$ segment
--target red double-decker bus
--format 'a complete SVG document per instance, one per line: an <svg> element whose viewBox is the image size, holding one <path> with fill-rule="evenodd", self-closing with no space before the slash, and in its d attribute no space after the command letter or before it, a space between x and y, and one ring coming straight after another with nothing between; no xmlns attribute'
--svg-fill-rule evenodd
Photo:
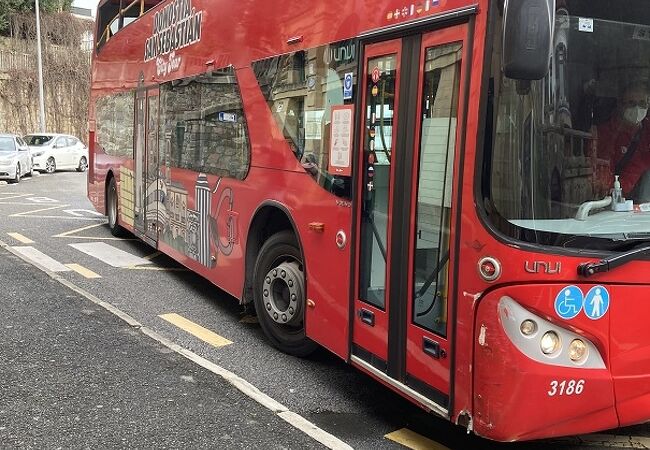
<svg viewBox="0 0 650 450"><path fill-rule="evenodd" d="M650 419L650 277L650 175L650 124L647 117L650 75L650 11L645 1L565 0L465 0L282 2L199 0L101 0L98 12L90 110L90 155L88 196L97 209L106 213L114 235L128 230L245 303L253 305L265 334L276 348L301 357L321 345L419 405L484 437L506 441L584 433L642 422Z"/></svg>

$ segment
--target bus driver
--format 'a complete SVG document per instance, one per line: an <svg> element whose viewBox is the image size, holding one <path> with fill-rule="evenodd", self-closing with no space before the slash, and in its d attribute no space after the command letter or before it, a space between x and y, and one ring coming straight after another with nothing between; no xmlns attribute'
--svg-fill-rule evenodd
<svg viewBox="0 0 650 450"><path fill-rule="evenodd" d="M650 200L646 194L650 194L650 172L646 173L650 167L650 119L647 118L649 97L647 85L640 83L635 83L628 86L624 91L611 118L606 122L598 126L597 133L598 138L597 145L599 158L609 161L609 166L597 176L606 193L610 191L614 183L615 175L619 176L624 197L633 199L637 202Z"/></svg>

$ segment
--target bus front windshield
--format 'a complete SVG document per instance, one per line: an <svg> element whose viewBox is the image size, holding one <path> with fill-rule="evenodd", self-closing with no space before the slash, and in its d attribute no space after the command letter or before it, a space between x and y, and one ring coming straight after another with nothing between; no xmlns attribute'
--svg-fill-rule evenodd
<svg viewBox="0 0 650 450"><path fill-rule="evenodd" d="M502 17L496 27L490 80L482 193L483 205L493 226L510 237L533 243L578 248L612 248L650 238L650 118L648 114L650 95L650 6L646 0L623 0L613 3L609 0L557 0L552 49L549 72L543 80L527 81L509 79L502 74Z"/></svg>

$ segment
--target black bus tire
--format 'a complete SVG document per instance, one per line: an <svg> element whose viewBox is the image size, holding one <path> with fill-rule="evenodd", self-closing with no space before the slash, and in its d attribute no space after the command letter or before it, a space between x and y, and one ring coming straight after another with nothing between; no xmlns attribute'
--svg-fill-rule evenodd
<svg viewBox="0 0 650 450"><path fill-rule="evenodd" d="M304 318L306 305L306 295L304 269L301 253L294 235L291 231L283 231L273 235L263 244L256 261L253 277L253 293L255 308L261 328L274 347L285 353L299 357L307 356L316 350L318 345L305 336Z"/></svg>
<svg viewBox="0 0 650 450"><path fill-rule="evenodd" d="M111 234L116 237L122 237L126 234L126 230L118 224L118 200L116 182L113 176L109 181L106 193L106 209L108 220L108 224Z"/></svg>

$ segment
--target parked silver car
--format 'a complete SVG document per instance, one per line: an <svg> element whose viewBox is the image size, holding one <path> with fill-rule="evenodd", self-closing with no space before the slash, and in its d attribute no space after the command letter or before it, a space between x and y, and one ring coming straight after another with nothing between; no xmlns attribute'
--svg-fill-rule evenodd
<svg viewBox="0 0 650 450"><path fill-rule="evenodd" d="M43 171L51 173L59 169L75 169L80 172L86 171L88 164L88 148L77 138L69 135L48 133L35 133L24 137L30 149L34 170Z"/></svg>
<svg viewBox="0 0 650 450"><path fill-rule="evenodd" d="M31 175L32 168L30 151L26 143L20 136L9 134L0 134L0 179L5 179L18 183L23 175Z"/></svg>

